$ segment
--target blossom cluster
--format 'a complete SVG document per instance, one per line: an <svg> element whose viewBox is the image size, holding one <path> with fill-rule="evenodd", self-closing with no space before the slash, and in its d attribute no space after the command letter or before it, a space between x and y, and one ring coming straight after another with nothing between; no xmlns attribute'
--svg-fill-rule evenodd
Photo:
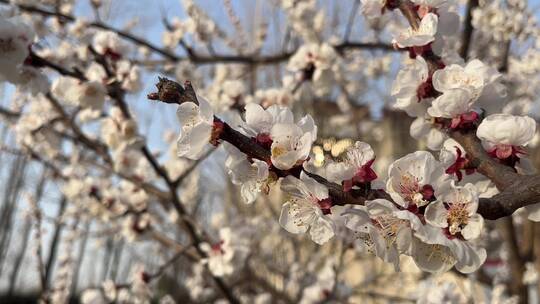
<svg viewBox="0 0 540 304"><path fill-rule="evenodd" d="M399 72L391 93L397 98L396 107L417 118L411 127L411 134L416 137L426 136L428 147L441 151L440 162L428 152L420 151L407 155L390 165L386 182L376 180L377 176L371 167L376 158L369 144L358 142L348 150L343 160L327 163L323 169L318 171L326 181L338 185L346 193L378 191L387 195L365 202L365 206L351 205L330 193L328 185L317 180L311 171L309 157L312 146L317 137L317 128L309 114L295 123L292 112L284 106L275 104L265 108L258 104L246 104L244 119L237 119L230 123L255 145L269 152L269 158L249 154L246 150L227 143L226 148L230 155L226 164L234 184L241 185L241 193L246 203L253 203L260 192L267 193L270 184L280 182L281 188L289 198L282 207L279 223L286 230L294 234L308 233L315 243L324 244L335 236L341 225L353 231L369 250L398 269L401 255L410 255L422 270L439 273L454 267L466 273L477 270L486 259L486 251L477 244L483 225L483 218L477 212L480 197L489 197L498 192L487 179L476 173L463 148L447 136L447 132L477 130L477 134L488 154L503 164L518 168L525 162L520 160L526 155L524 148L533 138L537 125L531 118L506 114L489 114L506 95L500 82L501 74L479 60L445 65L449 54L437 54L436 42L454 33L455 13L448 9L446 1L416 1L420 22L418 26L405 29L395 37L396 47L408 49L413 62ZM205 151L207 142L218 145L226 124L214 116L210 103L201 97L198 104L192 102L180 104L178 113L182 126L182 133L178 141L179 156L197 158ZM331 46L308 45L300 49L290 60L289 66L302 72L302 79L311 79L315 82L326 74L327 64L320 58L333 58ZM445 23L444 31L438 31L438 21Z"/></svg>
<svg viewBox="0 0 540 304"><path fill-rule="evenodd" d="M410 61L399 72L392 88L392 93L396 101L393 107L405 111L408 115L416 118L410 127L410 133L414 138L423 139L431 150L441 150L442 157L453 162L445 163L447 173L457 174L458 181L462 180L464 174L474 176L467 180L473 182L484 192L494 194L493 187L485 188L483 184L489 184L489 180L475 173L463 148L449 137L448 133L475 131L486 151L500 162L520 170L528 166L524 147L532 142L536 133L536 122L528 116L501 114L501 110L508 101L506 89L502 84L502 74L492 67L477 59L465 63L461 59L457 59L451 47L440 48L452 40L447 31L453 27L451 23L445 24L444 31L437 30L437 24L433 21L443 17L424 14L424 10L438 12L441 5L448 6L451 1L413 1L419 6L415 8L420 19L418 30L408 29L396 37L397 46L409 49ZM418 39L411 44L399 43L404 32ZM428 21L432 26L433 30L428 38L421 30ZM529 167L525 172L531 172Z"/></svg>
<svg viewBox="0 0 540 304"><path fill-rule="evenodd" d="M245 203L253 203L259 193L267 191L267 186L279 179L282 189L289 197L282 207L279 223L286 230L294 234L309 233L312 240L319 244L324 244L334 237L342 224L366 244L369 250L399 269L399 257L403 254L412 256L421 269L432 272L444 272L455 265L460 271L471 272L480 267L486 257L485 250L473 243L480 235L483 224L483 218L477 213L479 194L475 186L469 183L463 186L457 185L453 174L447 174L445 167L428 152L419 151L397 160L389 167L387 183L380 188L388 193L389 197L369 201L363 206L348 205L329 194L329 189L310 176L308 156L317 131L311 116L306 116L295 123L292 112L288 108L276 105L265 109L255 104L248 104L245 110L245 120L239 122L239 130L255 144L270 151L270 159L257 159L228 144L226 148L230 155L227 161L227 167L234 183L240 185ZM199 98L199 105L184 102L179 108L179 117L183 127L178 143L179 156L199 156L208 142L215 142L223 128L223 122L214 117L205 98ZM369 144L358 142L347 151L342 161L328 163L325 168L325 178L341 186L344 192L365 191L370 189L377 176L371 167L375 159L375 154ZM229 255L219 254L222 263L214 267L217 274L223 274L223 259L230 259ZM221 253L221 245L214 250L204 249L210 252Z"/></svg>

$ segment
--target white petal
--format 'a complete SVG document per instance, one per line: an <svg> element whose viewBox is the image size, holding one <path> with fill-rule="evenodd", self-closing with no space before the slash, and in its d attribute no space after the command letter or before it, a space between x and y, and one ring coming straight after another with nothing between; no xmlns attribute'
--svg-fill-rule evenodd
<svg viewBox="0 0 540 304"><path fill-rule="evenodd" d="M391 202L385 199L377 199L370 201L366 202L366 206L371 217L384 214L387 214L398 210L395 205Z"/></svg>
<svg viewBox="0 0 540 304"><path fill-rule="evenodd" d="M254 103L250 103L245 106L245 119L248 126L252 128L257 134L270 132L271 126L272 128L273 119L271 114L266 112L260 105Z"/></svg>
<svg viewBox="0 0 540 304"><path fill-rule="evenodd" d="M432 106L427 110L430 116L437 117L452 118L465 113L471 111L472 102L473 100L471 95L469 91L464 89L452 89L447 91L437 98L432 102Z"/></svg>
<svg viewBox="0 0 540 304"><path fill-rule="evenodd" d="M447 211L442 201L437 201L428 205L425 211L425 218L428 223L434 226L442 228L446 228L448 226L447 219Z"/></svg>
<svg viewBox="0 0 540 304"><path fill-rule="evenodd" d="M532 221L536 222L540 222L540 203L531 205L525 207L525 209L528 213L528 214L527 218Z"/></svg>
<svg viewBox="0 0 540 304"><path fill-rule="evenodd" d="M456 79L460 79L455 75L461 75L465 73L464 68L457 64L454 64L447 66L443 69L436 70L433 74L432 82L435 89L440 92L445 92L448 90L460 87L460 83L456 83Z"/></svg>
<svg viewBox="0 0 540 304"><path fill-rule="evenodd" d="M375 255L382 259L384 261L388 263L392 263L394 265L395 271L400 271L399 260L399 253L395 245L396 244L389 245L388 242L380 232L379 230L374 227L370 227L370 236L374 244L374 250Z"/></svg>
<svg viewBox="0 0 540 304"><path fill-rule="evenodd" d="M213 123L214 118L214 114L210 104L205 98L201 96L197 96L197 99L199 103L200 113L202 120L208 123Z"/></svg>
<svg viewBox="0 0 540 304"><path fill-rule="evenodd" d="M342 213L342 218L343 216L345 222L345 226L349 229L359 232L367 233L369 232L369 228L372 224L371 218L369 216L365 208L357 208L364 206L359 206L353 210L352 208L347 210Z"/></svg>
<svg viewBox="0 0 540 304"><path fill-rule="evenodd" d="M477 135L480 139L491 142L495 144L505 144L517 146L523 146L528 144L532 139L536 131L536 122L531 118L527 116L517 116L506 114L495 114L487 117L482 121L477 130Z"/></svg>
<svg viewBox="0 0 540 304"><path fill-rule="evenodd" d="M455 258L453 258L453 254L449 248L444 246L435 244L436 245L427 244L417 239L415 239L413 246L413 252L412 256L416 265L422 270L427 272L434 273L438 274L446 272L454 266L456 262Z"/></svg>
<svg viewBox="0 0 540 304"><path fill-rule="evenodd" d="M479 237L482 231L484 221L483 217L479 214L475 214L470 217L469 217L467 225L461 230L461 233L466 240L470 240L475 239Z"/></svg>
<svg viewBox="0 0 540 304"><path fill-rule="evenodd" d="M298 210L294 210L299 206L295 206L288 202L282 206L279 222L282 227L289 232L295 234L305 233L309 227L315 219L315 214L311 211L306 209Z"/></svg>
<svg viewBox="0 0 540 304"><path fill-rule="evenodd" d="M319 216L311 225L310 232L311 239L316 243L320 245L324 244L331 239L334 235L334 231L333 224L330 220L323 216Z"/></svg>
<svg viewBox="0 0 540 304"><path fill-rule="evenodd" d="M303 172L301 172L300 178L304 183L310 194L314 196L319 200L323 200L327 198L328 198L328 189L324 186L320 184Z"/></svg>
<svg viewBox="0 0 540 304"><path fill-rule="evenodd" d="M305 115L297 124L302 130L305 133L310 133L312 136L311 141L315 141L317 137L317 127L311 115Z"/></svg>
<svg viewBox="0 0 540 304"><path fill-rule="evenodd" d="M310 192L306 186L301 180L289 175L289 176L285 177L281 182L281 190L292 196L296 198L302 199L306 199L310 197L311 193Z"/></svg>
<svg viewBox="0 0 540 304"><path fill-rule="evenodd" d="M355 167L349 164L344 163L340 162L338 163L331 163L326 166L326 176L328 180L333 182L340 183L345 180L351 179L355 174Z"/></svg>
<svg viewBox="0 0 540 304"><path fill-rule="evenodd" d="M274 124L292 124L294 119L291 111L288 107L284 106L276 105L271 105L266 111L272 115Z"/></svg>
<svg viewBox="0 0 540 304"><path fill-rule="evenodd" d="M204 123L201 123L188 130L183 131L179 138L177 142L177 153L179 157L185 157L191 159L197 159L201 157L204 152L204 148L205 148L210 139L212 130L212 126Z"/></svg>
<svg viewBox="0 0 540 304"><path fill-rule="evenodd" d="M485 248L482 248L470 245L468 242L460 241L455 241L456 246L454 246L455 255L456 255L458 259L456 267L460 272L465 273L471 273L477 270L485 261L487 256Z"/></svg>

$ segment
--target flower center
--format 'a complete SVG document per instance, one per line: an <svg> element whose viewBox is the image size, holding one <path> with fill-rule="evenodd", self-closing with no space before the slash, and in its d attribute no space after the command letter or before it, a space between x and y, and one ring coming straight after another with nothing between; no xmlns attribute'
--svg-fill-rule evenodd
<svg viewBox="0 0 540 304"><path fill-rule="evenodd" d="M455 235L461 232L461 231L468 222L469 218L469 214L466 204L462 203L456 203L452 204L445 204L446 209L447 207L448 212L447 221L448 219L449 228L448 228L451 235Z"/></svg>
<svg viewBox="0 0 540 304"><path fill-rule="evenodd" d="M333 204L330 198L328 198L321 200L317 200L317 205L318 203L319 207L324 215L331 214L331 208Z"/></svg>
<svg viewBox="0 0 540 304"><path fill-rule="evenodd" d="M406 201L419 207L425 206L430 202L434 200L434 191L432 186L428 184L421 187L418 178L408 173L401 176L400 191L402 195Z"/></svg>
<svg viewBox="0 0 540 304"><path fill-rule="evenodd" d="M278 157L286 153L287 151L287 149L285 147L281 146L274 146L271 152L274 157Z"/></svg>
<svg viewBox="0 0 540 304"><path fill-rule="evenodd" d="M222 239L221 241L212 245L211 246L212 253L215 255L219 255L224 254L223 246L224 242Z"/></svg>

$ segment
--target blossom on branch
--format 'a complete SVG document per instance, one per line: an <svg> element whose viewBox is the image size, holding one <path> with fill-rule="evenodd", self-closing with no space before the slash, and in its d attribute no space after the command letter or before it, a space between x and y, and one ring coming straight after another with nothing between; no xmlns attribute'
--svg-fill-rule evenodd
<svg viewBox="0 0 540 304"><path fill-rule="evenodd" d="M425 114L427 106L423 100L431 98L435 92L431 83L431 78L429 74L429 70L426 62L423 57L417 56L415 60L400 70L393 84L391 93L396 99L395 108L405 111L409 116L416 117Z"/></svg>
<svg viewBox="0 0 540 304"><path fill-rule="evenodd" d="M437 201L427 206L425 213L425 218L427 222L434 226L442 228L446 228L450 237L461 237L467 240L476 239L481 233L483 225L483 220L482 216L476 213L478 206L478 195L475 187L471 184L466 184L464 187L454 186L448 191L442 194L438 197Z"/></svg>
<svg viewBox="0 0 540 304"><path fill-rule="evenodd" d="M488 152L499 159L504 160L513 157L521 158L525 154L524 147L532 140L536 132L536 122L531 118L527 116L515 116L507 114L496 114L486 117L479 126L476 135L482 140L482 144Z"/></svg>
<svg viewBox="0 0 540 304"><path fill-rule="evenodd" d="M287 69L295 73L297 77L296 81L300 82L311 81L314 92L318 95L325 95L329 94L337 76L336 73L339 68L338 64L339 58L336 52L332 46L328 44L318 44L312 43L301 46L290 59L288 64Z"/></svg>
<svg viewBox="0 0 540 304"><path fill-rule="evenodd" d="M354 146L351 146L346 152L345 160L342 162L329 163L326 168L327 175L330 180L343 183L345 192L351 190L353 186L357 186L369 183L378 177L371 167L375 159L375 153L369 144L363 142L357 141Z"/></svg>
<svg viewBox="0 0 540 304"><path fill-rule="evenodd" d="M445 170L441 163L436 160L429 152L423 151L417 151L399 159L390 165L388 172L388 179L386 185L386 189L392 198L397 204L414 212L418 212L418 208L427 206L431 202L435 201L438 194L445 188L449 178L445 173Z"/></svg>
<svg viewBox="0 0 540 304"><path fill-rule="evenodd" d="M316 243L320 245L324 244L334 236L334 224L328 215L332 213L332 202L328 195L328 189L311 178L302 172L299 179L289 176L282 180L281 185L282 190L288 194L289 198L282 208L279 220L280 225L286 230L291 233L297 234L309 232L312 240Z"/></svg>
<svg viewBox="0 0 540 304"><path fill-rule="evenodd" d="M413 234L417 231L423 231L423 225L419 217L409 211L400 209L399 206L385 199L379 199L367 202L365 208L359 207L347 210L343 213L346 227L360 234L359 237L367 245L368 249L385 262L393 264L396 271L400 270L400 262L399 258L401 254L411 254Z"/></svg>
<svg viewBox="0 0 540 304"><path fill-rule="evenodd" d="M479 60L475 59L466 64L464 67L457 64L453 64L437 70L433 74L433 85L436 90L444 94L454 89L461 89L469 91L472 99L478 99L487 85L494 85L501 76L496 70L486 65Z"/></svg>
<svg viewBox="0 0 540 304"><path fill-rule="evenodd" d="M209 269L214 275L219 277L229 275L234 272L233 257L234 259L235 252L232 241L233 235L230 227L226 227L219 230L219 239L215 244L203 243L200 246L201 250L209 256L201 261L203 264L207 264Z"/></svg>
<svg viewBox="0 0 540 304"><path fill-rule="evenodd" d="M437 33L438 21L438 16L432 13L427 13L422 19L417 30L412 27L410 27L405 30L401 32L395 37L393 41L397 46L401 48L416 47L421 47L426 46L435 40L435 34Z"/></svg>
<svg viewBox="0 0 540 304"><path fill-rule="evenodd" d="M197 159L202 155L207 144L211 140L214 123L214 114L209 102L204 98L198 96L198 105L191 101L182 103L178 108L177 112L177 116L182 126L182 130L177 142L177 153L179 157L185 157L191 159Z"/></svg>
<svg viewBox="0 0 540 304"><path fill-rule="evenodd" d="M231 177L233 183L241 186L241 194L246 204L250 204L254 202L259 192L268 192L269 167L266 162L256 159L248 160L245 154L244 154L234 147L230 145L226 145L228 152L229 150L230 155L225 164Z"/></svg>
<svg viewBox="0 0 540 304"><path fill-rule="evenodd" d="M29 54L29 50L34 38L34 32L31 27L24 23L22 18L18 17L4 18L6 17L0 15L0 81L9 81L13 83L17 83L20 68Z"/></svg>

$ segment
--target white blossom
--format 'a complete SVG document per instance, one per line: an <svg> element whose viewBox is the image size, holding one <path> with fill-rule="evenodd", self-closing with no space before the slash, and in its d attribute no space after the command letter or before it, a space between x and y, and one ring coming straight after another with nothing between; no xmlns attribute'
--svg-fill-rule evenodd
<svg viewBox="0 0 540 304"><path fill-rule="evenodd" d="M478 195L475 187L471 184L466 184L464 187L454 186L449 190L438 197L437 201L428 205L425 212L425 218L427 222L434 226L442 228L447 228L450 235L458 237L461 236L466 240L476 239L481 233L483 226L483 219L481 215L476 213L478 206Z"/></svg>
<svg viewBox="0 0 540 304"><path fill-rule="evenodd" d="M302 45L290 59L288 64L287 69L293 72L299 73L300 79L297 81L311 80L313 84L313 88L316 94L321 95L325 95L329 93L334 82L335 77L336 62L338 59L338 55L332 46L326 43L320 44L311 43L309 44Z"/></svg>
<svg viewBox="0 0 540 304"><path fill-rule="evenodd" d="M93 45L97 52L103 55L110 56L113 60L117 60L126 56L129 51L129 46L123 41L121 39L118 34L110 31L100 31L94 35L93 41Z"/></svg>
<svg viewBox="0 0 540 304"><path fill-rule="evenodd" d="M455 266L457 270L463 273L470 273L476 271L484 262L486 258L486 253L485 249L474 245L467 241L452 237L448 237L441 228L428 225L424 226L423 234L416 234L412 246L412 256L417 266L422 270L433 273L443 273Z"/></svg>
<svg viewBox="0 0 540 304"><path fill-rule="evenodd" d="M201 250L206 253L207 257L201 260L202 264L207 264L208 268L212 274L218 277L226 276L230 275L234 272L235 268L239 266L241 262L241 258L245 255L247 248L236 239L242 237L242 235L235 235L230 227L224 227L219 230L219 238L217 242L210 244L205 242L200 245Z"/></svg>
<svg viewBox="0 0 540 304"><path fill-rule="evenodd" d="M120 108L114 106L110 111L109 115L102 120L101 125L101 136L106 145L115 150L123 150L140 148L144 141L144 139L139 135L136 122L133 119L125 117Z"/></svg>
<svg viewBox="0 0 540 304"><path fill-rule="evenodd" d="M178 107L177 114L179 120L182 125L182 130L177 142L177 152L179 157L185 157L191 159L198 159L204 152L206 145L210 141L212 133L214 116L211 106L205 98L198 96L199 106L192 102L187 102L183 103Z"/></svg>
<svg viewBox="0 0 540 304"><path fill-rule="evenodd" d="M103 106L107 92L105 87L100 83L95 81L83 82L73 78L61 76L54 81L52 85L52 92L54 96L68 103L76 106L87 107L94 109L101 109Z"/></svg>
<svg viewBox="0 0 540 304"><path fill-rule="evenodd" d="M346 210L343 214L346 227L361 234L359 238L363 239L369 250L384 261L393 264L396 271L400 271L400 262L399 258L402 253L411 254L413 234L416 232L422 233L423 229L423 225L419 217L409 211L399 209L397 205L385 199L377 199L375 200L366 202L365 208L357 208Z"/></svg>
<svg viewBox="0 0 540 304"><path fill-rule="evenodd" d="M369 144L363 142L357 141L354 146L349 147L346 152L345 159L343 162L336 162L328 164L326 168L326 175L331 181L344 182L345 190L351 189L353 185L357 183L363 183L370 182L377 178L376 174L371 167L375 159L375 153Z"/></svg>
<svg viewBox="0 0 540 304"><path fill-rule="evenodd" d="M132 65L129 61L125 60L118 61L116 75L117 80L121 83L121 87L128 92L133 93L138 91L142 88L141 69L136 65Z"/></svg>
<svg viewBox="0 0 540 304"><path fill-rule="evenodd" d="M460 89L469 91L470 99L477 100L482 94L485 87L489 85L495 85L501 74L495 69L486 65L476 58L463 66L456 64L452 64L441 69L436 70L433 74L433 85L436 90L444 94L454 89Z"/></svg>
<svg viewBox="0 0 540 304"><path fill-rule="evenodd" d="M248 136L255 137L269 136L271 132L272 128L275 124L293 124L294 120L291 110L287 107L277 105L273 105L265 109L259 104L250 103L245 106L245 125L241 126Z"/></svg>
<svg viewBox="0 0 540 304"><path fill-rule="evenodd" d="M30 27L23 22L22 18L16 17L6 18L1 15L0 22L0 80L6 80L12 82L16 82L17 76L19 73L19 69L29 54L29 46L33 43L34 33Z"/></svg>
<svg viewBox="0 0 540 304"><path fill-rule="evenodd" d="M392 86L391 94L396 98L395 108L406 111L407 114L414 117L420 116L424 114L427 107L426 103L421 101L421 99L427 96L422 96L430 86L430 83L426 83L428 80L429 73L427 64L423 57L419 56L412 63L400 70Z"/></svg>
<svg viewBox="0 0 540 304"><path fill-rule="evenodd" d="M286 230L291 233L297 234L309 232L312 240L316 243L320 245L324 244L334 236L334 225L331 219L325 214L330 214L332 205L331 201L328 195L328 189L317 182L302 172L299 179L289 176L284 179L281 184L281 188L289 195L288 201L283 205L279 221L280 225Z"/></svg>
<svg viewBox="0 0 540 304"><path fill-rule="evenodd" d="M438 16L432 13L428 13L422 18L418 27L416 30L410 27L405 30L401 32L394 38L393 42L397 44L401 48L413 47L418 46L424 46L434 41L437 32L438 22Z"/></svg>
<svg viewBox="0 0 540 304"><path fill-rule="evenodd" d="M253 203L261 191L267 191L269 174L268 163L255 159L249 161L246 156L235 148L229 145L227 145L230 155L226 162L226 166L229 170L229 174L231 175L231 179L234 184L241 186L241 194L245 203L249 204Z"/></svg>
<svg viewBox="0 0 540 304"><path fill-rule="evenodd" d="M444 142L448 137L444 132L434 127L430 121L429 117L420 116L414 120L410 127L410 135L414 138L419 140L424 139L428 148L432 150L439 150Z"/></svg>
<svg viewBox="0 0 540 304"><path fill-rule="evenodd" d="M428 114L434 117L439 117L455 119L459 119L461 115L470 112L475 101L474 96L471 95L470 91L465 89L456 88L447 91L432 102L431 107L427 109Z"/></svg>
<svg viewBox="0 0 540 304"><path fill-rule="evenodd" d="M407 155L397 160L391 164L388 170L388 177L386 189L396 203L405 208L416 208L428 205L432 201L434 201L438 194L445 189L448 179L443 166L429 152L423 151L418 151Z"/></svg>
<svg viewBox="0 0 540 304"><path fill-rule="evenodd" d="M485 118L478 127L476 135L480 138L485 149L489 152L494 152L499 159L504 159L516 154L523 154L522 147L526 146L534 137L536 130L536 122L531 118L527 116L515 116L507 114L494 114Z"/></svg>

